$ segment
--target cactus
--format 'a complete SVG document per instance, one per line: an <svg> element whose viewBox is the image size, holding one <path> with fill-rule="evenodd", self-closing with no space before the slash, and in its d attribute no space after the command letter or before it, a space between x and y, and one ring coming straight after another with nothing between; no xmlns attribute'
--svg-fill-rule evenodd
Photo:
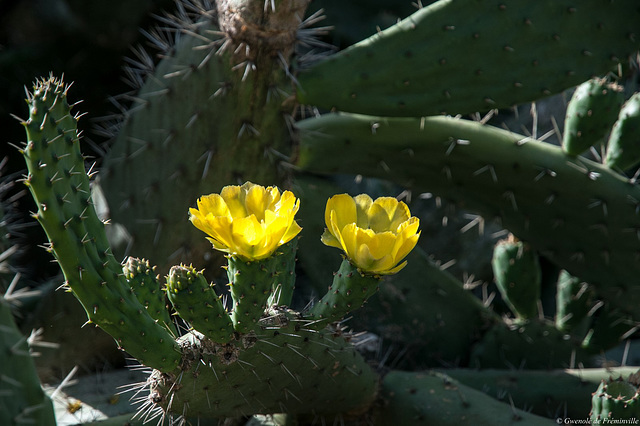
<svg viewBox="0 0 640 426"><path fill-rule="evenodd" d="M438 1L383 32L293 76L296 30L305 42L303 15L307 2L220 2L180 1L177 13L161 19L177 34L174 42L151 37L163 49L161 62L144 80L135 96L106 158L93 198L103 191L113 223L110 238L124 226L132 238L131 253L149 258L167 278L167 306L152 264L131 258L124 268L115 259L103 225L94 209L73 118L68 111L64 84L52 78L39 81L30 95L31 116L24 122L29 140L21 150L30 169L25 180L37 202L37 218L46 231L69 288L84 305L89 320L112 335L123 349L152 370L146 383L136 387L142 406L137 419L203 422L226 417L287 414L286 423L346 422L362 417L372 424L425 421L442 424L510 422L542 424L547 421L514 409L437 372L387 372L398 365L414 369L434 366L554 368L594 363L593 357L632 334L638 317L636 270L638 189L615 167L606 167L531 138L458 118L416 116L435 113L465 113L536 100L621 65L637 47L637 8L630 0L574 6L566 2L528 2L517 8L501 2ZM195 215L191 206L199 196L248 179L306 189L301 202L313 204L301 224L311 230L319 225L318 193L304 183L305 173L357 174L387 179L417 191L431 191L501 221L502 225L541 254L582 281L589 282L602 304L593 305L571 284L552 321L548 295L505 293L517 318L501 317L500 306L474 297L462 283L433 264L419 247L407 256L405 243L390 243L391 233L415 244L417 226L391 227L395 213L385 207L364 219L363 206L376 204L370 197L355 197L358 214L346 223L337 217L349 209L334 202L335 216L325 214L324 244L342 249L345 258L327 292L328 272L340 257L309 250L304 237L297 241L296 232L264 230L281 209L242 218L228 229L221 226L226 219L238 220L235 204L225 213ZM204 274L214 277L222 261L185 221L188 210L193 224L207 233L214 248L227 253L226 268L232 304L224 304L223 286L214 287ZM296 100L320 107L405 118L374 117L341 113L318 114L292 125ZM372 350L388 354L371 361L355 349L368 347L366 339L381 343ZM353 334L344 329L345 314L354 317L346 324L381 336ZM296 246L299 242L303 276L296 280ZM473 67L460 66L474 45ZM249 242L264 234L269 244ZM505 66L514 80L504 83ZM238 237L246 239L243 247L234 246ZM474 73L467 88L467 67ZM172 306L178 326L168 317ZM315 289L302 287L313 279ZM413 238L401 233L411 227Z"/></svg>
<svg viewBox="0 0 640 426"><path fill-rule="evenodd" d="M22 151L27 163L29 173L25 181L37 203L38 210L35 216L47 233L50 243L50 249L55 255L65 276L66 284L83 305L90 321L117 337L118 343L133 355L149 365L164 369L172 369L177 365L179 357L178 347L168 331L156 323L132 292L123 275L122 268L113 256L105 234L103 224L98 218L90 198L89 178L84 169L84 159L80 151L76 120L66 99L68 87L61 80L51 77L36 82L29 96L30 116L24 123L28 140Z"/></svg>
<svg viewBox="0 0 640 426"><path fill-rule="evenodd" d="M573 277L565 271L562 271L559 277L557 285L557 312L555 322L557 328L564 331L570 331L579 333L586 320L588 321L588 314L591 309L594 302L594 293L593 288L586 283L575 277Z"/></svg>
<svg viewBox="0 0 640 426"><path fill-rule="evenodd" d="M591 423L597 425L606 424L612 422L621 422L628 421L637 422L640 415L640 405L638 402L640 398L640 392L638 388L637 373L632 375L626 380L621 378L616 379L602 380L601 384L593 395L592 400L592 408L590 413Z"/></svg>
<svg viewBox="0 0 640 426"><path fill-rule="evenodd" d="M637 132L640 121L640 94L635 93L621 108L618 119L614 125L608 142L607 153L604 163L610 167L619 169L626 170L636 165L640 162L640 153L637 147Z"/></svg>
<svg viewBox="0 0 640 426"><path fill-rule="evenodd" d="M556 424L552 420L539 417L517 409L504 410L501 403L477 390L468 387L441 373L433 372L425 374L406 372L394 372L388 374L384 379L382 386L383 397L387 405L375 424L384 425L396 423L405 424L473 425L509 425L513 424L522 425L547 425Z"/></svg>
<svg viewBox="0 0 640 426"><path fill-rule="evenodd" d="M538 317L538 300L540 300L541 272L537 254L529 247L516 239L511 235L508 239L498 242L494 250L492 263L497 286L505 301L518 318L529 319Z"/></svg>
<svg viewBox="0 0 640 426"><path fill-rule="evenodd" d="M439 193L481 212L488 217L500 217L503 226L562 268L592 284L598 293L624 311L637 316L637 286L630 286L638 272L634 261L640 242L632 230L637 221L635 200L640 200L640 191L626 179L599 164L582 158L574 159L552 145L531 140L527 137L467 120L443 117L415 118L389 118L342 114L328 114L318 118L304 120L298 123L301 134L300 154L296 164L305 171L332 173L358 172L366 175L390 179L401 184ZM335 152L353 159L348 165L335 156ZM599 230L587 233L585 229Z"/></svg>
<svg viewBox="0 0 640 426"><path fill-rule="evenodd" d="M50 425L56 425L54 414L53 404L42 388L36 371L27 337L22 335L15 323L9 303L4 296L0 296L0 333L2 345L0 352L0 361L3 367L0 396L0 420L2 424L13 425L27 424Z"/></svg>
<svg viewBox="0 0 640 426"><path fill-rule="evenodd" d="M439 1L419 10L399 23L354 45L318 64L297 77L302 87L297 96L301 102L324 108L364 114L390 116L415 116L436 115L443 112L454 115L507 107L553 94L580 83L591 77L613 70L637 50L638 12L636 5L632 0L611 3L600 1L577 5L570 1L529 1L514 7L500 0L490 1L467 0L463 1ZM504 75L508 68L508 80Z"/></svg>
<svg viewBox="0 0 640 426"><path fill-rule="evenodd" d="M581 84L575 91L567 108L565 122L565 129L562 144L564 150L571 155L579 155L590 147L603 142L615 121L624 100L623 88L618 84L610 83L603 79L592 79Z"/></svg>
<svg viewBox="0 0 640 426"><path fill-rule="evenodd" d="M195 329L199 330L208 338L216 343L228 343L233 337L233 324L222 302L204 276L201 271L197 271L191 266L180 265L172 267L167 278L167 295L173 306L182 319L190 323Z"/></svg>

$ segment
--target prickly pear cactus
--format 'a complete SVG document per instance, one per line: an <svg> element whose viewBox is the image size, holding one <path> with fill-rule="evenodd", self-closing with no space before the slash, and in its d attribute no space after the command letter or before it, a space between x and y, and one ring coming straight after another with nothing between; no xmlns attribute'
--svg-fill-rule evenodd
<svg viewBox="0 0 640 426"><path fill-rule="evenodd" d="M505 301L518 318L529 319L538 317L538 302L540 298L541 286L541 272L537 254L528 246L511 235L508 239L499 241L494 250L492 262L496 284Z"/></svg>
<svg viewBox="0 0 640 426"><path fill-rule="evenodd" d="M640 153L637 142L637 132L640 127L640 94L636 93L621 108L618 119L614 125L609 139L605 164L610 167L622 170L626 170L636 165L640 162Z"/></svg>
<svg viewBox="0 0 640 426"><path fill-rule="evenodd" d="M615 83L609 82L604 79L592 79L581 84L575 91L567 108L565 120L565 128L562 142L563 150L572 155L579 155L592 146L602 143L616 120L624 99L623 87Z"/></svg>
<svg viewBox="0 0 640 426"><path fill-rule="evenodd" d="M603 380L594 394L592 398L592 407L590 415L591 423L598 425L616 422L633 421L637 422L640 417L640 392L638 389L638 377L637 373L625 380L620 377L616 379Z"/></svg>

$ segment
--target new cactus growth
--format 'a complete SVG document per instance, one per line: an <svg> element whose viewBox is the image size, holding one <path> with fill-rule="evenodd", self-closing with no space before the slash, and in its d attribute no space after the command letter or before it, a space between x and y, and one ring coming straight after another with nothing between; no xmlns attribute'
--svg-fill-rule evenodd
<svg viewBox="0 0 640 426"><path fill-rule="evenodd" d="M628 421L637 422L640 417L640 392L638 388L638 373L632 375L626 380L619 378L615 379L603 380L594 394L592 398L592 408L590 414L591 424L600 425L616 422L621 423Z"/></svg>
<svg viewBox="0 0 640 426"><path fill-rule="evenodd" d="M579 155L592 146L605 142L605 138L616 120L624 99L623 87L615 83L609 82L605 79L590 79L577 87L567 107L564 134L562 142L563 150L572 155Z"/></svg>
<svg viewBox="0 0 640 426"><path fill-rule="evenodd" d="M197 271L191 266L180 265L172 267L167 278L166 294L180 317L192 325L192 327L214 342L223 344L229 342L233 337L233 324L221 300L221 296L217 296L212 285L208 283L201 271Z"/></svg>
<svg viewBox="0 0 640 426"><path fill-rule="evenodd" d="M496 284L505 301L518 318L527 319L536 318L538 314L538 302L540 298L541 284L541 274L539 262L536 253L524 243L510 236L510 238L501 241L495 246L492 262Z"/></svg>
<svg viewBox="0 0 640 426"><path fill-rule="evenodd" d="M565 271L562 271L557 282L556 305L556 314L555 323L557 328L564 331L570 331L573 333L580 333L585 323L588 323L588 313L592 309L594 302L594 292L592 287L588 284L577 278L572 276Z"/></svg>
<svg viewBox="0 0 640 426"><path fill-rule="evenodd" d="M613 127L608 143L605 164L612 168L622 170L626 170L636 165L640 162L640 148L638 148L638 139L637 135L640 128L640 93L636 93L621 108L618 118Z"/></svg>
<svg viewBox="0 0 640 426"><path fill-rule="evenodd" d="M148 260L128 257L123 266L123 270L124 276L137 298L144 306L151 317L170 331L174 335L178 334L173 322L170 317L166 304L165 292L163 291L157 274L155 274L156 266L151 266Z"/></svg>

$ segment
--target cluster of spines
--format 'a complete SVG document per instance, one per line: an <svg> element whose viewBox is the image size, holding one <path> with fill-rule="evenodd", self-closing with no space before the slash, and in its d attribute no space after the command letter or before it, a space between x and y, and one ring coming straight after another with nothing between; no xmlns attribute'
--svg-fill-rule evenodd
<svg viewBox="0 0 640 426"><path fill-rule="evenodd" d="M83 305L90 320L115 338L121 347L147 365L164 370L171 370L178 365L180 357L179 349L170 333L153 319L132 292L123 275L121 266L112 255L106 236L103 223L98 217L91 201L89 179L84 167L84 159L80 150L77 129L77 116L73 117L67 99L67 87L61 80L51 77L37 81L28 99L30 118L24 122L28 140L26 146L21 150L27 163L28 175L25 180L37 204L38 210L34 215L46 232L50 242L50 250L58 262L65 276L66 284Z"/></svg>
<svg viewBox="0 0 640 426"><path fill-rule="evenodd" d="M212 284L208 282L201 271L197 271L193 266L179 265L171 268L167 278L166 293L178 315L195 329L214 342L223 344L231 341L234 337L233 323L222 302L221 297L216 294Z"/></svg>

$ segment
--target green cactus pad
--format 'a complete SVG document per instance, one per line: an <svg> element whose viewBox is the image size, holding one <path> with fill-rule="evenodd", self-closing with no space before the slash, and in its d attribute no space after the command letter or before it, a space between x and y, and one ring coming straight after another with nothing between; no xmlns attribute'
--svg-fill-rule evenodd
<svg viewBox="0 0 640 426"><path fill-rule="evenodd" d="M542 320L516 320L509 323L495 323L471 351L470 366L477 368L519 368L536 369L567 368L576 363L583 362L588 358L585 353L580 347L580 341L555 328L552 323Z"/></svg>
<svg viewBox="0 0 640 426"><path fill-rule="evenodd" d="M71 114L66 95L67 88L61 80L50 78L37 81L28 99L31 117L24 123L28 140L22 152L28 166L28 175L25 181L31 192L38 207L35 217L44 229L50 242L50 249L64 273L67 285L83 305L90 320L112 336L122 348L146 365L163 370L171 370L177 365L180 358L179 349L170 333L153 319L132 292L122 272L122 267L115 259L108 244L103 224L97 216L91 200L89 179L84 168L84 159L80 151L76 119Z"/></svg>
<svg viewBox="0 0 640 426"><path fill-rule="evenodd" d="M339 270L335 273L332 285L328 289L327 293L318 301L314 305L310 310L306 316L309 319L318 321L318 324L326 325L326 321L331 322L338 321L345 317L348 313L361 307L366 301L370 297L377 292L381 280L380 276L367 275L345 258L342 263Z"/></svg>
<svg viewBox="0 0 640 426"><path fill-rule="evenodd" d="M150 378L150 397L154 403L175 414L202 418L231 417L284 412L289 414L312 413L319 415L366 409L375 399L379 377L336 329L309 330L297 314L280 309L269 311L254 334L247 335L239 341L224 345L215 344L197 333L191 333L180 338L184 351L189 354L182 367L182 373L162 374L156 371Z"/></svg>
<svg viewBox="0 0 640 426"><path fill-rule="evenodd" d="M564 150L571 155L579 155L590 147L602 142L615 122L624 100L624 95L622 86L609 82L604 79L591 79L579 86L575 91L567 107L565 118L565 126L562 144Z"/></svg>
<svg viewBox="0 0 640 426"><path fill-rule="evenodd" d="M605 163L609 167L622 170L626 170L640 163L640 145L638 136L640 129L640 93L636 93L621 108L618 119L614 125L609 138Z"/></svg>
<svg viewBox="0 0 640 426"><path fill-rule="evenodd" d="M503 298L513 312L519 318L528 319L538 317L538 305L540 301L541 283L541 273L539 261L536 253L525 243L510 236L510 238L498 242L494 250L492 261L493 270L496 284Z"/></svg>
<svg viewBox="0 0 640 426"><path fill-rule="evenodd" d="M563 270L558 278L556 298L556 313L555 324L558 329L567 332L571 331L573 334L580 333L583 326L588 320L588 314L591 309L594 302L594 292L592 287L588 284L577 278L572 276L567 272Z"/></svg>
<svg viewBox="0 0 640 426"><path fill-rule="evenodd" d="M124 276L137 298L147 310L150 316L170 331L176 337L178 333L170 317L166 304L165 294L162 290L158 275L155 274L156 267L150 265L149 260L128 257L123 266L123 270Z"/></svg>
<svg viewBox="0 0 640 426"><path fill-rule="evenodd" d="M621 378L602 381L592 398L592 407L590 415L591 423L595 425L612 424L631 424L634 420L636 424L640 418L640 391L638 388L637 374L630 376L627 381Z"/></svg>
<svg viewBox="0 0 640 426"><path fill-rule="evenodd" d="M296 37L284 38L299 25L299 2L278 4L277 14L271 13L256 2L247 2L242 7L230 6L229 13L256 13L251 16L236 16L235 23L251 18L253 22L245 21L244 33L236 36L254 36L254 40L233 40L225 33L229 28L221 28L215 11L200 9L192 23L182 22L165 35L168 39L179 33L176 44L166 51L152 74L144 74L145 82L138 92L103 163L98 181L105 195L112 223L124 225L132 238L131 251L155 261L164 275L173 264L193 262L212 267L220 267L225 259L211 254L210 246L185 218L185 207L202 195L218 191L228 183L249 181L269 185L282 183L282 174L275 165L290 153L290 137L286 119L291 108L287 102L292 87L287 60ZM268 44L275 39L288 40L292 45L276 51ZM268 27L276 18L281 26L276 29ZM273 36L265 37L256 36L255 31Z"/></svg>
<svg viewBox="0 0 640 426"><path fill-rule="evenodd" d="M624 177L597 163L578 157L570 157L558 147L507 131L465 120L445 117L413 118L387 118L342 114L329 114L297 123L300 133L300 153L296 165L305 171L324 173L347 173L387 179L418 191L428 191L457 202L465 208L480 211L487 219L500 218L503 226L562 268L593 285L599 294L636 318L640 318L640 286L636 285L640 274L640 265L637 261L640 245L637 231L640 227L640 188Z"/></svg>
<svg viewBox="0 0 640 426"><path fill-rule="evenodd" d="M216 343L228 343L234 336L233 324L230 317L222 303L221 298L216 295L212 285L206 279L201 272L190 266L181 265L172 267L167 278L166 292L171 303L181 318L190 323L192 327Z"/></svg>
<svg viewBox="0 0 640 426"><path fill-rule="evenodd" d="M406 372L394 371L385 376L382 383L382 397L383 403L374 423L376 426L399 425L480 426L513 425L522 426L529 425L533 426L554 425L555 421L534 415L499 401L482 392L466 386L442 373L434 372Z"/></svg>
<svg viewBox="0 0 640 426"><path fill-rule="evenodd" d="M276 289L283 288L278 271L278 264L290 262L285 259L285 252L290 256L295 256L294 252L288 249L284 250L279 249L273 255L263 260L247 261L235 255L227 256L228 261L227 272L233 305L232 318L235 330L240 333L247 333L256 327L258 322L268 305L269 300L275 300L276 296L271 297Z"/></svg>
<svg viewBox="0 0 640 426"><path fill-rule="evenodd" d="M483 1L473 0L453 1L441 0L421 9L397 24L319 63L298 77L301 87L297 95L300 102L330 109L383 116L413 116L436 115L444 112L451 115L508 107L541 98L577 85L593 76L607 73L636 52L639 46L636 35L640 33L640 13L635 0L586 2L539 0L520 1L517 5L500 0Z"/></svg>
<svg viewBox="0 0 640 426"><path fill-rule="evenodd" d="M277 252L278 258L275 267L275 280L273 281L271 293L267 302L267 306L279 305L280 306L290 306L292 301L295 285L296 275L295 271L296 263L296 256L299 238L295 237L289 242L279 247Z"/></svg>

